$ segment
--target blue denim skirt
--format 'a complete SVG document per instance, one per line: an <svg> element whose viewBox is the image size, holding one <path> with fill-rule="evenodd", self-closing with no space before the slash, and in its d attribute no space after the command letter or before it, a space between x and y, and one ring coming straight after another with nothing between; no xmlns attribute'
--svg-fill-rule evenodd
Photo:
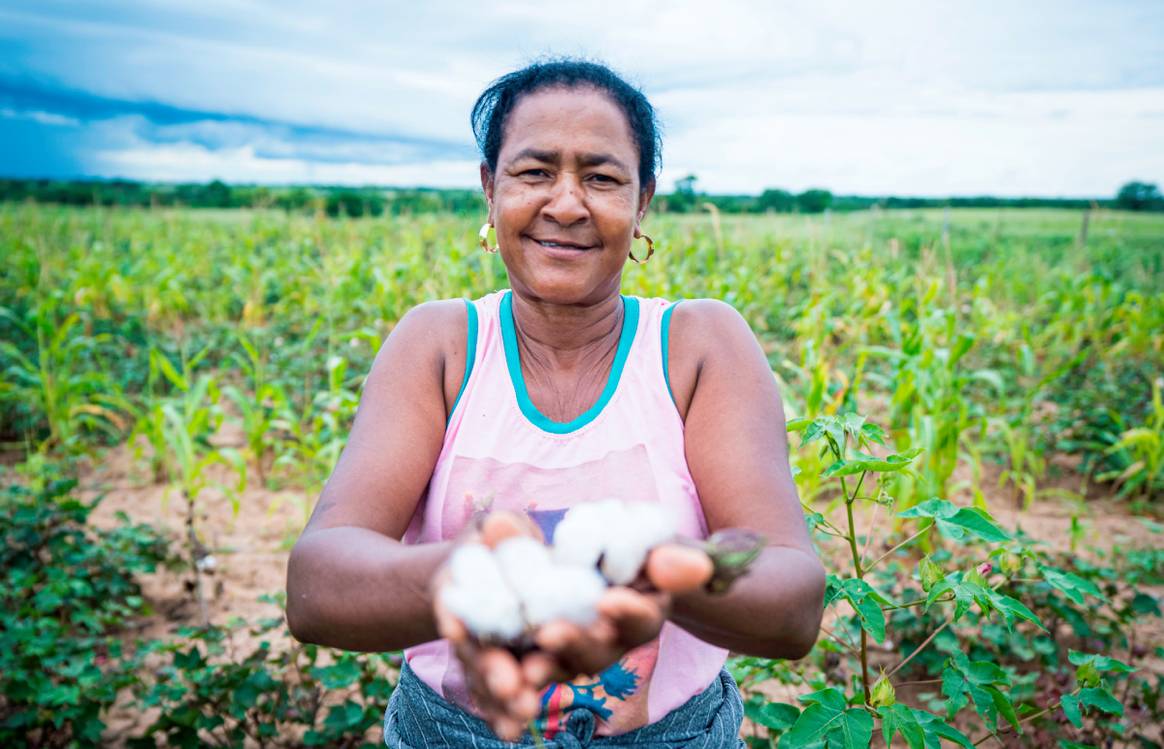
<svg viewBox="0 0 1164 749"><path fill-rule="evenodd" d="M570 712L564 729L542 743L545 749L580 749L584 747L639 747L643 749L739 749L746 744L738 737L743 716L743 705L736 683L725 668L708 688L654 723L617 736L594 736L598 716L586 708L579 708ZM391 749L507 749L537 746L527 732L518 743L502 741L493 734L485 722L444 699L414 674L405 662L385 714L384 742Z"/></svg>

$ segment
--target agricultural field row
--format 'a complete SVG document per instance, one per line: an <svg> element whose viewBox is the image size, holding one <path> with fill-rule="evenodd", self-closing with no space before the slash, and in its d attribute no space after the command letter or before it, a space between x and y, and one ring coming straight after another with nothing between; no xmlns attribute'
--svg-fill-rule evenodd
<svg viewBox="0 0 1164 749"><path fill-rule="evenodd" d="M1164 217L1102 210L927 209L795 216L666 215L647 219L658 250L649 264L627 266L623 293L672 298L715 297L733 304L754 327L782 388L800 497L830 572L826 629L811 657L796 663L744 658L731 662L748 704L748 740L752 746L868 745L872 741L915 746L1017 741L1084 746L1111 738L1159 746L1164 672L1158 601L1164 577L1158 518L1164 478ZM289 536L302 524L345 443L363 380L383 339L408 308L430 299L479 296L507 285L501 261L479 251L475 224L453 215L337 220L261 211L142 210L1 205L0 238L6 269L0 284L0 434L5 454L5 538L32 533L52 550L52 507L66 507L75 528L129 556L124 569L144 575L166 564L181 571L193 601L187 629L119 661L125 682L94 705L65 689L92 646L66 627L52 641L74 643L44 689L79 713L64 737L110 735L102 716L130 691L162 711L144 741L229 736L236 725L288 737L285 746L362 738L383 708L392 660L288 647L278 619L255 625L255 638L277 644L242 659L227 656L230 627L215 617L214 565L230 564L210 540L209 529L234 517L271 515L251 505L275 490L295 499ZM165 552L145 525L93 530L70 498L109 455L125 456L135 483L165 487L176 508ZM67 580L40 577L13 557L4 560L11 607L59 617ZM0 707L0 738L25 732L52 703L15 684L34 667L18 658L0 665L6 707ZM173 668L171 686L134 676L151 657ZM95 618L120 623L149 613L139 590L130 605ZM107 651L125 638L96 621L79 625ZM216 684L224 704L183 682ZM33 637L5 618L3 637ZM89 591L85 611L98 610L102 596Z"/></svg>

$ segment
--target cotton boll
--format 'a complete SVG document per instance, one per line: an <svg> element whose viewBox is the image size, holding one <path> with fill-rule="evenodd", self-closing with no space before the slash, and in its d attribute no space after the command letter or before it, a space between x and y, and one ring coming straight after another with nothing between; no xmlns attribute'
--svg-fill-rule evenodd
<svg viewBox="0 0 1164 749"><path fill-rule="evenodd" d="M592 568L564 567L557 571L559 589L567 595L559 602L557 617L582 626L592 623L597 617L596 607L606 589L606 582L600 574Z"/></svg>
<svg viewBox="0 0 1164 749"><path fill-rule="evenodd" d="M512 585L514 581L534 570L546 569L551 563L550 550L538 541L528 537L514 537L501 542L494 551L494 556L506 581Z"/></svg>
<svg viewBox="0 0 1164 749"><path fill-rule="evenodd" d="M481 587L487 589L504 587L504 580L501 569L493 553L483 544L465 544L454 551L449 562L451 576L454 583L464 587Z"/></svg>
<svg viewBox="0 0 1164 749"><path fill-rule="evenodd" d="M479 637L512 640L518 638L524 630L520 603L515 595L502 585L495 588L462 586L452 583L441 589L441 601L448 610L463 621L470 631Z"/></svg>
<svg viewBox="0 0 1164 749"><path fill-rule="evenodd" d="M620 508L609 500L578 505L571 509L559 524L554 534L554 559L561 564L572 564L594 568L604 550L606 531L612 523L619 520Z"/></svg>
<svg viewBox="0 0 1164 749"><path fill-rule="evenodd" d="M648 549L671 540L675 537L678 531L677 523L673 513L667 508L659 504L643 502L628 503L625 507L626 524L634 530L638 543Z"/></svg>

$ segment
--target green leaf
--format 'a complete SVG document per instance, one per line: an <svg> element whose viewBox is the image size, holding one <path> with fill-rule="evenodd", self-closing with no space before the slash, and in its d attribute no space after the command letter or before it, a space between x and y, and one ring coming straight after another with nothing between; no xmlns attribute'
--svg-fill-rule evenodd
<svg viewBox="0 0 1164 749"><path fill-rule="evenodd" d="M882 605L892 605L892 602L863 580L856 578L849 578L839 581L840 593L852 606L856 612L863 627L878 644L884 641L886 630L886 624Z"/></svg>
<svg viewBox="0 0 1164 749"><path fill-rule="evenodd" d="M843 460L837 460L822 472L821 476L826 477L851 475L868 471L883 473L897 472L906 469L921 452L921 448L914 448L904 453L889 455L882 459L855 451L851 456Z"/></svg>
<svg viewBox="0 0 1164 749"><path fill-rule="evenodd" d="M947 699L947 716L951 718L968 704L969 699L966 694L967 680L960 670L948 664L942 673L942 681L941 692Z"/></svg>
<svg viewBox="0 0 1164 749"><path fill-rule="evenodd" d="M1108 689L1101 687L1089 687L1080 690L1079 699L1084 706L1093 707L1107 713L1122 716L1124 711L1123 705L1114 697Z"/></svg>
<svg viewBox="0 0 1164 749"><path fill-rule="evenodd" d="M893 746L892 740L897 733L901 734L911 749L925 749L925 732L912 709L905 705L899 704L894 704L889 706L881 707L878 711L882 718L882 733L886 746Z"/></svg>
<svg viewBox="0 0 1164 749"><path fill-rule="evenodd" d="M1072 694L1066 694L1062 696L1060 706L1068 720L1077 728L1082 728L1082 717L1079 696Z"/></svg>
<svg viewBox="0 0 1164 749"><path fill-rule="evenodd" d="M897 517L908 518L943 518L953 516L957 511L957 507L951 503L945 500L937 498L932 498L899 513Z"/></svg>
<svg viewBox="0 0 1164 749"><path fill-rule="evenodd" d="M802 746L823 740L827 741L829 747L842 747L846 749L867 749L872 742L873 726L873 717L862 708L848 708L843 694L834 687L799 697L800 701L808 705L781 742L781 746Z"/></svg>
<svg viewBox="0 0 1164 749"><path fill-rule="evenodd" d="M1032 622L1041 630L1046 631L1038 617L1017 599L991 590L990 597L990 602L995 609L1002 613L1008 629L1012 626L1014 619L1019 618Z"/></svg>
<svg viewBox="0 0 1164 749"><path fill-rule="evenodd" d="M1039 570L1045 581L1077 604L1084 605L1086 594L1103 601L1107 599L1095 584L1072 573L1062 571L1046 565L1039 565Z"/></svg>
<svg viewBox="0 0 1164 749"><path fill-rule="evenodd" d="M1073 665L1080 666L1090 664L1100 671L1123 673L1133 673L1136 669L1112 657L1095 654L1089 654L1069 649L1068 656L1069 662Z"/></svg>
<svg viewBox="0 0 1164 749"><path fill-rule="evenodd" d="M940 532L953 540L960 540L969 534L989 542L1000 543L1011 539L1010 535L1000 528L986 512L977 508L966 507L958 509L954 515L949 517L936 519L936 523Z"/></svg>
<svg viewBox="0 0 1164 749"><path fill-rule="evenodd" d="M759 725L778 731L785 731L793 725L799 716L800 710L795 706L787 703L771 702L760 704L750 702L745 705L745 712L748 718Z"/></svg>
<svg viewBox="0 0 1164 749"><path fill-rule="evenodd" d="M955 743L967 749L976 749L970 739L960 731L947 723L937 716L922 710L914 709L913 713L921 725L925 733L927 749L941 749L940 739L943 738Z"/></svg>

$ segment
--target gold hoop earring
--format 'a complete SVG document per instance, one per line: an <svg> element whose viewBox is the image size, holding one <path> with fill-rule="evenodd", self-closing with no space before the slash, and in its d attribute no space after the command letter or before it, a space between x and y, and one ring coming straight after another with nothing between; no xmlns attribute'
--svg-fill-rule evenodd
<svg viewBox="0 0 1164 749"><path fill-rule="evenodd" d="M654 250L654 244L652 239L644 233L638 232L638 237L644 239L647 245L647 253L643 260L640 261L631 250L629 253L630 259L637 264L645 264L653 254Z"/></svg>
<svg viewBox="0 0 1164 749"><path fill-rule="evenodd" d="M499 249L499 245L491 248L488 243L488 235L493 226L490 222L485 222L479 230L479 240L481 248L484 252L492 254L497 253Z"/></svg>

